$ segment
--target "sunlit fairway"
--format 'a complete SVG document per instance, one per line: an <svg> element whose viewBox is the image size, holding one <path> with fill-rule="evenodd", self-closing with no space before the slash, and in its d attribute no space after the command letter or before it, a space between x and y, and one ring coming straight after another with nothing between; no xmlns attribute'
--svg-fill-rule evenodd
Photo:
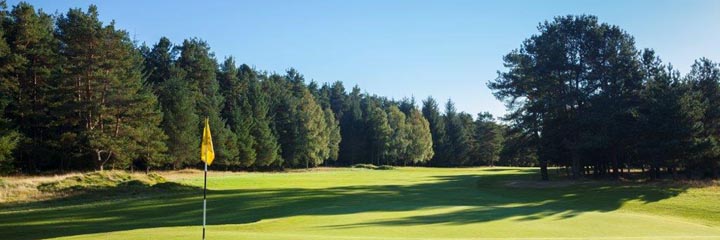
<svg viewBox="0 0 720 240"><path fill-rule="evenodd" d="M208 182L208 239L468 239L483 238L518 239L720 239L720 187L656 183L621 183L610 181L587 181L573 182L561 180L538 184L535 169L509 168L467 168L461 169L401 168L394 170L339 169L320 169L309 172L279 173L233 173L211 172ZM0 239L200 239L202 215L201 188L182 191L153 194L98 201L90 195L66 200L1 206L0 214ZM202 186L202 174L195 178L175 180L192 186Z"/></svg>

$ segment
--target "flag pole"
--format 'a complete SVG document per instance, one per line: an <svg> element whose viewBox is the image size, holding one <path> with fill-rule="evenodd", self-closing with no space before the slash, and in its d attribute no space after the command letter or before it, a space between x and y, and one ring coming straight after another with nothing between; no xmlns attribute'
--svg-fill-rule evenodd
<svg viewBox="0 0 720 240"><path fill-rule="evenodd" d="M207 179L207 162L205 162L204 167L204 179L203 198L203 226L202 239L205 240L205 236L206 220L206 199Z"/></svg>

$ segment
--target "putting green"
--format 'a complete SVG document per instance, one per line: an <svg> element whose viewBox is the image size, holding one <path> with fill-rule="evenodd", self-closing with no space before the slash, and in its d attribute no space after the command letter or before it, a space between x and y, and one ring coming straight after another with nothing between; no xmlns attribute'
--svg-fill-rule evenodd
<svg viewBox="0 0 720 240"><path fill-rule="evenodd" d="M208 239L472 239L480 238L495 239L720 239L720 190L718 186L693 187L664 184L633 184L604 181L573 182L560 180L543 183L536 181L536 170L523 168L473 168L451 169L425 168L401 168L396 170L328 169L294 173L230 173L212 172L208 181ZM27 239L48 238L71 239L200 239L202 214L201 188L188 191L97 201L78 199L4 207L0 212L0 235L4 239ZM188 185L202 186L202 175L195 178L177 180Z"/></svg>

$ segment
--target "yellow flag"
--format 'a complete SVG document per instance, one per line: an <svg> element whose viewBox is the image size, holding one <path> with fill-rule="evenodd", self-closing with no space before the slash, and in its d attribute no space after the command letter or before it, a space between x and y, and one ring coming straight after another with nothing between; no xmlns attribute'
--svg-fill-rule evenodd
<svg viewBox="0 0 720 240"><path fill-rule="evenodd" d="M205 124L205 125L203 133L201 149L201 160L207 163L207 165L211 165L215 157L210 128L208 119L206 117Z"/></svg>

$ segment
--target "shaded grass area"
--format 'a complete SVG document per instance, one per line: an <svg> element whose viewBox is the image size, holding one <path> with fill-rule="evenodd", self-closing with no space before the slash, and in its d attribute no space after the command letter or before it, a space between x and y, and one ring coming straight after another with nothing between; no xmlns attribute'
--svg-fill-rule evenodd
<svg viewBox="0 0 720 240"><path fill-rule="evenodd" d="M483 169L407 169L388 171L359 170L318 173L266 174L242 174L210 179L208 207L209 224L215 225L259 223L263 220L298 217L315 218L376 213L381 213L391 217L346 223L313 221L321 225L316 231L338 232L377 227L389 229L428 225L461 226L507 220L519 223L574 218L586 213L603 213L615 211L628 204L628 209L641 212L665 209L661 214L682 217L714 227L720 226L720 206L710 198L720 196L714 189L709 195L704 192L694 199L683 199L678 202L655 206L654 203L674 198L691 190L687 186L670 184L649 184L596 181L536 187L508 186L507 182L534 181L537 175L534 169L501 168ZM118 185L96 189L63 199L3 206L0 212L0 236L11 236L3 239L36 239L151 228L197 226L201 224L202 189L198 178L162 185ZM303 227L303 222L288 222L286 226L280 225L279 229L288 230ZM414 212L447 207L451 210L416 214L406 214Z"/></svg>

